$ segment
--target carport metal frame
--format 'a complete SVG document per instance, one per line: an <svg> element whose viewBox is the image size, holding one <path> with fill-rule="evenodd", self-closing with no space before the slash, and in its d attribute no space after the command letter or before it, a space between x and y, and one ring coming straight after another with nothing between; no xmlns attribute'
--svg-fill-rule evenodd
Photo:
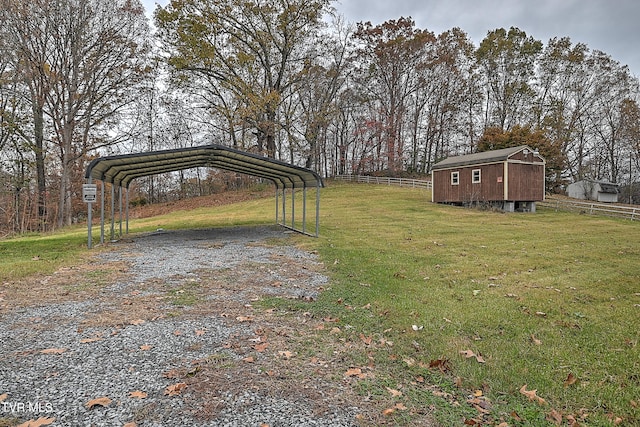
<svg viewBox="0 0 640 427"><path fill-rule="evenodd" d="M116 199L115 188L118 187L119 220L120 234L122 236L122 212L123 200L122 189L126 189L126 233L129 233L129 184L137 178L200 167L211 167L254 176L271 181L276 187L275 215L277 224L300 233L317 237L319 233L319 220L320 190L324 185L321 177L314 171L273 159L227 147L213 144L202 146L129 154L102 157L94 159L86 168L85 179L89 185L94 180L101 181L101 232L100 243L104 243L105 201L105 183L111 184L111 240L115 237L115 204ZM307 188L316 188L315 233L310 235L306 229ZM295 189L303 189L303 209L302 228L297 228L295 221ZM92 203L88 202L88 247L92 248ZM287 224L287 190L290 190L291 198L290 224Z"/></svg>

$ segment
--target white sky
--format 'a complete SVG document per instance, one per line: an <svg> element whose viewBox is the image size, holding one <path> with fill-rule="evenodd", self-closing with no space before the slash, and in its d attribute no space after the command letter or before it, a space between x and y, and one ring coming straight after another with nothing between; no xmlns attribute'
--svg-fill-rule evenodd
<svg viewBox="0 0 640 427"><path fill-rule="evenodd" d="M477 47L488 31L500 28L517 27L545 44L552 37L569 37L574 44L583 43L593 50L601 50L623 65L628 65L633 74L640 77L640 0L338 0L333 4L348 22L370 21L375 25L391 19L410 16L414 19L418 28L428 30L437 34L455 27L462 28ZM149 13L155 9L155 4L166 5L170 0L142 0Z"/></svg>

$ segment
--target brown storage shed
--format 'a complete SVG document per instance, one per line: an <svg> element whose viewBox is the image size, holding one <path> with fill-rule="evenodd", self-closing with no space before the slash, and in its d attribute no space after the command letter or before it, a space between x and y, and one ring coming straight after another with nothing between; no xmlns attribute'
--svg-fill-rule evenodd
<svg viewBox="0 0 640 427"><path fill-rule="evenodd" d="M490 204L508 211L535 211L535 202L545 200L545 159L536 151L526 145L447 158L432 167L433 202L465 205L478 204Z"/></svg>

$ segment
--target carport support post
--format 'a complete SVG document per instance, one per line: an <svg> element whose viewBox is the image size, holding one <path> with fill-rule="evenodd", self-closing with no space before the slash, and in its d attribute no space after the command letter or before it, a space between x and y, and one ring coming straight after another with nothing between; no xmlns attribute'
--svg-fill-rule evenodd
<svg viewBox="0 0 640 427"><path fill-rule="evenodd" d="M126 212L126 233L128 236L129 232L129 188L128 186L126 189L126 206L125 204Z"/></svg>
<svg viewBox="0 0 640 427"><path fill-rule="evenodd" d="M292 192L291 190L292 196L292 203L291 216L292 214L291 222L291 226L295 231L295 187L292 187Z"/></svg>
<svg viewBox="0 0 640 427"><path fill-rule="evenodd" d="M275 214L276 224L279 224L279 190L277 186L276 185L275 200Z"/></svg>
<svg viewBox="0 0 640 427"><path fill-rule="evenodd" d="M104 245L104 240L105 232L104 228L105 216L105 181L101 181L101 232L100 243Z"/></svg>
<svg viewBox="0 0 640 427"><path fill-rule="evenodd" d="M110 240L114 240L115 234L115 187L113 183L112 182L111 189L111 223Z"/></svg>
<svg viewBox="0 0 640 427"><path fill-rule="evenodd" d="M87 213L88 229L88 248L91 249L92 247L92 203L88 201L87 205L87 209L88 209ZM91 184L91 177L89 177L87 181L88 184Z"/></svg>
<svg viewBox="0 0 640 427"><path fill-rule="evenodd" d="M122 186L118 187L119 207L119 238L121 238L123 234L122 231L122 224L123 220L122 209L123 205L122 190Z"/></svg>
<svg viewBox="0 0 640 427"><path fill-rule="evenodd" d="M307 190L306 183L303 189L303 211L302 226L302 230L303 234L306 233L306 200Z"/></svg>
<svg viewBox="0 0 640 427"><path fill-rule="evenodd" d="M285 225L286 227L286 187L283 187L282 208L282 225Z"/></svg>
<svg viewBox="0 0 640 427"><path fill-rule="evenodd" d="M320 184L317 184L316 187L316 226L315 237L319 237L319 219L320 199Z"/></svg>

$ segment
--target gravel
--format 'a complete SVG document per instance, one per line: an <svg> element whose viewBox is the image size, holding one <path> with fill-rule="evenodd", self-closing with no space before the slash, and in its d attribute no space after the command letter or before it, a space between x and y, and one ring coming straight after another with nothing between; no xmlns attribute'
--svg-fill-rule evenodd
<svg viewBox="0 0 640 427"><path fill-rule="evenodd" d="M206 274L240 274L248 262L263 275L249 290L238 289L225 296L249 305L257 293L295 298L314 298L319 288L327 283L327 278L311 269L293 275L292 265L317 265L315 256L291 246L274 246L263 244L267 239L287 237L287 233L276 227L238 227L224 229L172 231L161 230L110 245L115 249L100 255L100 262L106 263L125 260L129 265L126 278L102 288L100 296L92 300L57 303L42 303L34 307L17 308L0 317L0 420L14 417L22 421L43 417L54 418L53 426L122 426L126 424L144 426L354 426L357 408L334 405L323 409L321 415L311 402L265 394L248 386L242 391L227 391L210 397L219 409L214 417L205 420L197 415L189 392L167 395L168 388L180 381L164 374L170 371L193 369L194 361L205 360L212 355L224 355L234 362L245 357L226 345L230 337L254 334L250 326L214 315L184 316L160 316L131 324L86 327L86 320L120 303L143 284L151 282L178 289L186 283L199 283ZM87 402L102 397L110 398L110 404L88 407ZM224 297L211 295L211 304L224 303ZM141 399L130 393L144 391L147 395Z"/></svg>

